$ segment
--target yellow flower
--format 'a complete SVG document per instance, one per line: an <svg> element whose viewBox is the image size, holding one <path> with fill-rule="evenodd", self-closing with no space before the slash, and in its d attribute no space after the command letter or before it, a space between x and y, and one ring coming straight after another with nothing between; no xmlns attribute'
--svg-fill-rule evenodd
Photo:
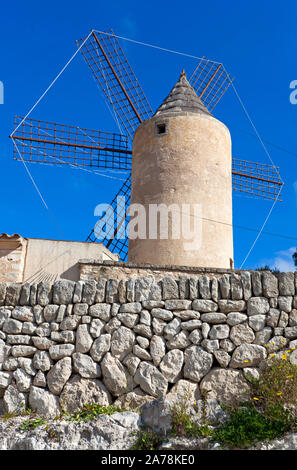
<svg viewBox="0 0 297 470"><path fill-rule="evenodd" d="M255 400L259 400L259 398L255 397L252 398Z"/></svg>
<svg viewBox="0 0 297 470"><path fill-rule="evenodd" d="M282 359L286 359L287 357L286 353L285 355L284 353L281 357Z"/></svg>
<svg viewBox="0 0 297 470"><path fill-rule="evenodd" d="M249 361L250 360L245 360L242 362L248 363Z"/></svg>
<svg viewBox="0 0 297 470"><path fill-rule="evenodd" d="M286 377L288 379L293 377L293 375L290 375Z"/></svg>
<svg viewBox="0 0 297 470"><path fill-rule="evenodd" d="M270 354L270 357L274 357L276 355L274 354Z"/></svg>
<svg viewBox="0 0 297 470"><path fill-rule="evenodd" d="M194 402L194 406L195 405L198 403Z"/></svg>
<svg viewBox="0 0 297 470"><path fill-rule="evenodd" d="M279 393L275 394L279 396L282 395L282 392L278 392Z"/></svg>

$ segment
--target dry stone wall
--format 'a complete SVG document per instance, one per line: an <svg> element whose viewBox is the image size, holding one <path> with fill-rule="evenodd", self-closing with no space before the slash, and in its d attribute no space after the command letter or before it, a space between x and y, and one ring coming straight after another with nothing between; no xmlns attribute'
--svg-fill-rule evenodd
<svg viewBox="0 0 297 470"><path fill-rule="evenodd" d="M73 411L87 402L97 401L105 405L115 402L123 404L128 396L144 400L162 397L181 397L187 388L198 399L203 390L208 392L208 398L216 398L226 403L243 397L249 390L247 376L257 377L261 365L271 353L277 354L285 348L297 346L297 276L293 273L247 272L243 271L212 278L206 275L196 276L165 277L156 281L152 278L104 279L74 282L65 280L56 281L53 285L43 281L37 285L0 284L0 398L4 412L18 411L25 405L47 416L57 416L62 409ZM291 361L297 360L292 352Z"/></svg>

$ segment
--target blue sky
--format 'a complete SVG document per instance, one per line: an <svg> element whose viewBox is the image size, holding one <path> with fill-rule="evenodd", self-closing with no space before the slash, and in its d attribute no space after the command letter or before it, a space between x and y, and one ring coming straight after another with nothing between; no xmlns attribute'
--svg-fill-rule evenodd
<svg viewBox="0 0 297 470"><path fill-rule="evenodd" d="M1 221L0 232L19 233L25 237L84 240L95 223L94 209L97 204L111 201L122 182L106 176L124 176L111 173L101 176L73 169L30 164L30 170L46 203L58 224L58 229L40 199L21 162L13 161L12 143L8 137L12 131L14 114L25 115L76 50L75 40L86 36L92 28L100 30L113 29L117 35L196 56L204 56L223 63L228 71L235 79L234 84L262 139L284 148L288 153L266 143L267 149L275 165L279 167L285 186L282 193L283 202L276 204L264 231L284 236L280 237L261 234L243 268L254 268L265 264L285 270L294 269L291 257L297 245L297 221L296 214L297 192L297 106L290 103L290 82L297 79L296 57L297 49L296 23L297 3L293 0L282 2L260 1L240 2L231 0L206 2L189 1L184 4L168 0L147 2L131 1L61 1L41 2L27 0L1 6L0 54L1 58L0 79L4 85L4 104L0 105L0 142L1 176L0 195ZM29 117L113 132L118 132L115 123L80 54L78 55ZM121 44L154 110L159 106L177 80L182 68L191 73L198 62L192 59L124 41ZM269 160L258 140L233 90L229 89L213 114L230 128L234 157L269 164ZM271 202L234 195L234 244L235 266L239 269L258 233L237 227L249 227L256 230L260 229L271 207Z"/></svg>

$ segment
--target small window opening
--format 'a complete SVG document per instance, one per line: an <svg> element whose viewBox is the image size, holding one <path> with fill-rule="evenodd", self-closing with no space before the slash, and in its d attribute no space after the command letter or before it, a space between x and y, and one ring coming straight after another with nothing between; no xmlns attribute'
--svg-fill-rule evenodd
<svg viewBox="0 0 297 470"><path fill-rule="evenodd" d="M157 124L157 134L165 134L166 132L166 124L164 123L160 124Z"/></svg>

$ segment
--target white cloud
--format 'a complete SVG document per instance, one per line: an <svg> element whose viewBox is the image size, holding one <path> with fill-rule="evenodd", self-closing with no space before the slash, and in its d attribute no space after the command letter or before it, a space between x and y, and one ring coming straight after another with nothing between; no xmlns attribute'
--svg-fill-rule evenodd
<svg viewBox="0 0 297 470"><path fill-rule="evenodd" d="M272 269L277 269L282 272L291 272L296 270L292 256L296 251L296 247L294 246L295 247L290 247L289 249L276 252L274 257L269 259L264 259L259 262L257 267L262 267L266 265L267 265Z"/></svg>

